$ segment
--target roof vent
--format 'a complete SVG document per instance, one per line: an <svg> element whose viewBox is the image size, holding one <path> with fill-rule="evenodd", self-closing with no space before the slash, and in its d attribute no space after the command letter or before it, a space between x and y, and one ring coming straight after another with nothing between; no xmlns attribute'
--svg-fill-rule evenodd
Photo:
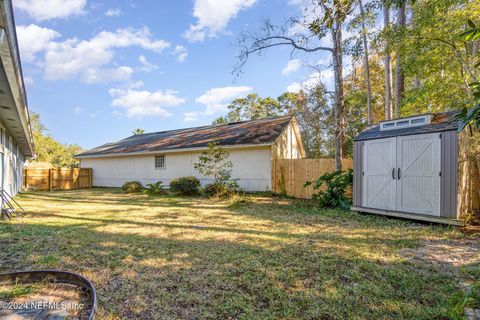
<svg viewBox="0 0 480 320"><path fill-rule="evenodd" d="M421 126L430 124L430 123L433 118L433 114L428 114L424 115L406 118L402 118L394 120L384 121L380 122L380 131L399 129L411 127Z"/></svg>

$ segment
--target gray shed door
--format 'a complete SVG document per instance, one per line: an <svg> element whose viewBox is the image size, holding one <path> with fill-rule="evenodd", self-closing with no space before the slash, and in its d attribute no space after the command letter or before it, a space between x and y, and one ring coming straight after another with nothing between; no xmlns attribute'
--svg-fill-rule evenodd
<svg viewBox="0 0 480 320"><path fill-rule="evenodd" d="M364 207L392 210L396 210L396 192L397 186L396 182L393 178L396 166L396 137L365 141L363 147L364 156L363 181L363 199L362 203Z"/></svg>
<svg viewBox="0 0 480 320"><path fill-rule="evenodd" d="M440 165L441 147L439 133L389 138L366 141L363 148L364 155L363 182L363 206L373 208L408 212L440 216Z"/></svg>
<svg viewBox="0 0 480 320"><path fill-rule="evenodd" d="M440 216L440 185L441 179L440 175L441 161L441 141L438 133L427 134L397 137L397 166L400 170L400 178L397 182L398 187L397 194L397 210L401 211Z"/></svg>

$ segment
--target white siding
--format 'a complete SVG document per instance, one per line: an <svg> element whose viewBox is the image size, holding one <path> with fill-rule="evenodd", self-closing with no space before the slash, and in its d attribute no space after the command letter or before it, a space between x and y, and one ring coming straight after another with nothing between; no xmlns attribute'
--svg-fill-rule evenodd
<svg viewBox="0 0 480 320"><path fill-rule="evenodd" d="M302 150L300 138L296 132L296 123L291 122L285 130L280 136L275 144L273 153L276 158L281 159L296 159L303 158Z"/></svg>
<svg viewBox="0 0 480 320"><path fill-rule="evenodd" d="M177 152L173 153L165 153L165 157L166 169L155 169L155 154L146 155L92 158L87 158L81 159L81 167L93 169L93 186L120 187L127 181L137 180L144 184L154 182L161 180L167 186L172 179L184 176L195 176L200 179L202 185L211 182L211 178L200 175L193 166L196 161L197 163L200 152ZM271 189L271 154L270 147L264 147L260 148L229 149L231 160L233 164L233 172L232 177L239 180L238 182L241 188L246 191L266 191Z"/></svg>

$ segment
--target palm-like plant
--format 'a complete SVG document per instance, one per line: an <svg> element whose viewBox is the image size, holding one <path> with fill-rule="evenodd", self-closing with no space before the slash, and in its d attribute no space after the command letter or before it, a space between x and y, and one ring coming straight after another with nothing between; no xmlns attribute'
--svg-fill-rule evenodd
<svg viewBox="0 0 480 320"><path fill-rule="evenodd" d="M462 131L467 125L471 125L477 128L480 128L480 81L476 81L469 84L473 97L473 102L474 106L470 109L465 108L457 115L457 119L460 120L458 131ZM462 32L459 36L467 42L472 42L480 39L480 26L477 26L473 21L469 19L468 22L468 29ZM480 68L480 60L475 64L474 68Z"/></svg>
<svg viewBox="0 0 480 320"><path fill-rule="evenodd" d="M159 195L164 193L164 188L161 181L157 181L159 182L146 184L146 185L143 191L145 194L154 195Z"/></svg>

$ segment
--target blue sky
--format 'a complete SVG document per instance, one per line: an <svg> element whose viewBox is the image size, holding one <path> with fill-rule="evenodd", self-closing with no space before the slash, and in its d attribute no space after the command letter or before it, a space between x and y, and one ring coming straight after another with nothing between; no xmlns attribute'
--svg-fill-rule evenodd
<svg viewBox="0 0 480 320"><path fill-rule="evenodd" d="M299 6L287 0L229 0L160 1L132 0L104 1L80 0L15 0L14 5L20 49L30 109L40 114L43 121L55 138L62 142L80 144L84 149L126 137L137 127L149 132L209 124L217 117L224 114L229 101L252 92L275 97L288 89L295 90L299 84L307 80L311 70L300 63L301 56L291 57L288 48L271 50L265 56L252 58L245 67L241 76L236 78L232 75L237 49L234 45L241 30L256 30L266 16L278 22L301 12ZM325 59L325 55L317 54L308 59Z"/></svg>

